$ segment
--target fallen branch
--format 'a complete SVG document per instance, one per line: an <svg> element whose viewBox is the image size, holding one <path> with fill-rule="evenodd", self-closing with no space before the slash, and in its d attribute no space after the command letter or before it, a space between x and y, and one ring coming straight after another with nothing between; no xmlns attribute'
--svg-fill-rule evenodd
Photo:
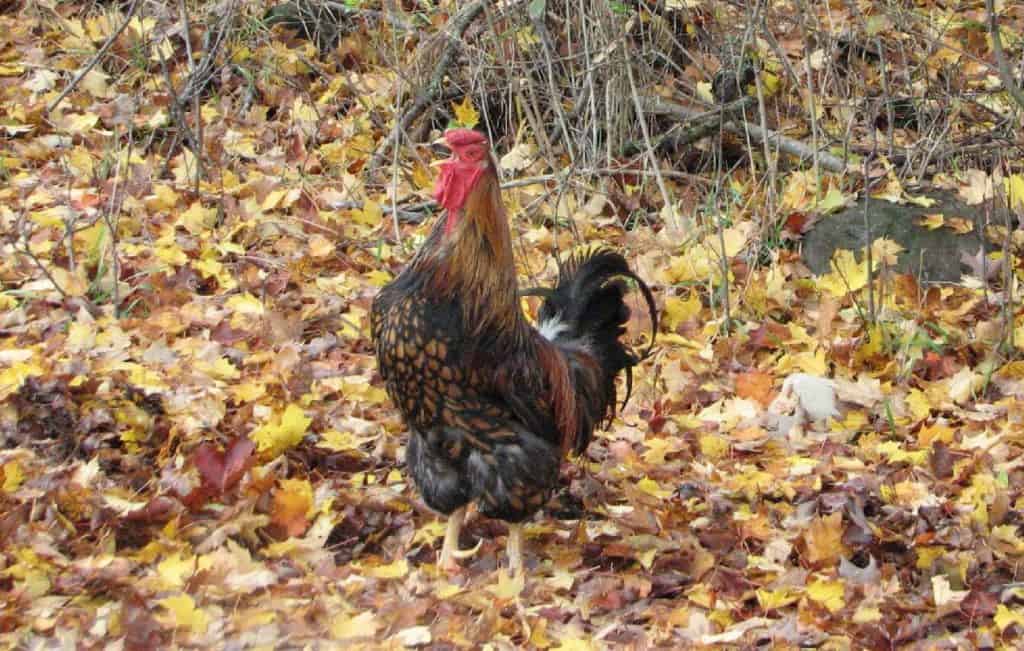
<svg viewBox="0 0 1024 651"><path fill-rule="evenodd" d="M718 108L700 113L694 112L677 131L654 139L657 146L681 147L710 136L717 132L723 120L730 120L735 115L753 105L755 98L747 96L725 104ZM665 105L662 99L648 99L643 102L644 111L648 113L675 115L679 105ZM644 143L627 143L624 149L624 155L632 155L645 150Z"/></svg>
<svg viewBox="0 0 1024 651"><path fill-rule="evenodd" d="M322 6L326 9L350 16L364 17L378 19L388 23L393 27L406 31L416 31L416 26L405 21L389 12L358 8L351 7L343 3L329 0L322 0Z"/></svg>
<svg viewBox="0 0 1024 651"><path fill-rule="evenodd" d="M400 222L413 224L420 223L433 211L439 207L435 200L427 200L418 202L405 204L397 203L380 206L382 213L386 215L397 214ZM619 175L642 176L654 176L660 174L667 178L675 178L699 181L705 181L699 176L674 170L659 170L655 172L649 170L626 168L596 168L579 170L575 172L580 176L614 176ZM532 185L562 181L568 175L564 174L548 174L521 178L502 183L500 187L504 190ZM333 210L363 210L367 202L359 201L332 202L327 206Z"/></svg>
<svg viewBox="0 0 1024 651"><path fill-rule="evenodd" d="M727 118L723 125L724 130L737 135L748 135L753 140L760 142L766 141L776 143L780 151L803 160L813 158L815 154L812 148L804 143L784 136L773 131L746 122L738 123L734 118ZM709 113L695 111L687 107L659 98L650 100L648 111L671 116L688 123L692 120L705 118ZM846 162L827 152L819 151L817 155L820 164L830 171L839 173L849 170Z"/></svg>
<svg viewBox="0 0 1024 651"><path fill-rule="evenodd" d="M473 3L465 6L449 20L449 25L445 31L448 41L427 83L421 90L411 106L397 119L393 128L375 152L369 164L369 169L375 169L381 166L383 159L397 143L400 137L418 117L439 99L445 74L457 55L462 36L476 17L481 13L486 5L485 0L478 0Z"/></svg>

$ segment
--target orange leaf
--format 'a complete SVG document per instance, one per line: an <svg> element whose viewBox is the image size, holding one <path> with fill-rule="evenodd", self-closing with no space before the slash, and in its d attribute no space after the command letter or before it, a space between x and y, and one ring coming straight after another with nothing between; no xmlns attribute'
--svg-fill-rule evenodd
<svg viewBox="0 0 1024 651"><path fill-rule="evenodd" d="M807 548L807 558L812 563L826 563L834 561L844 552L845 548L842 542L843 529L841 512L836 512L826 516L815 519L804 534L804 538Z"/></svg>
<svg viewBox="0 0 1024 651"><path fill-rule="evenodd" d="M296 537L302 535L308 526L308 517L313 507L312 488L307 480L282 480L281 487L274 493L272 512L272 523L281 529L287 537Z"/></svg>
<svg viewBox="0 0 1024 651"><path fill-rule="evenodd" d="M740 397L757 401L763 406L767 406L771 402L773 391L773 378L770 374L760 371L751 371L738 374L735 381L736 394Z"/></svg>

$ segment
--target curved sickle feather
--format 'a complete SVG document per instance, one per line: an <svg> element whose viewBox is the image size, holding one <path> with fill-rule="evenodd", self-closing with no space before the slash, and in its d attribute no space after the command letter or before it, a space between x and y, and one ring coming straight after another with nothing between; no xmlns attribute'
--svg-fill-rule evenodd
<svg viewBox="0 0 1024 651"><path fill-rule="evenodd" d="M642 355L635 359L635 364L638 364L648 358L652 354L655 341L658 324L658 315L652 291L646 283L632 271L615 274L618 276L624 276L634 280L643 295L648 306L652 322L650 343ZM625 369L626 373L626 394L619 408L620 410L625 408L632 393L633 381L633 377L632 372L633 366L630 366Z"/></svg>
<svg viewBox="0 0 1024 651"><path fill-rule="evenodd" d="M618 271L611 275L608 280L621 277L629 278L634 281L642 294L648 307L651 319L651 326L650 341L646 350L640 355L636 355L633 360L633 365L638 364L651 356L655 342L659 319L653 293L647 284L632 270ZM576 255L570 255L565 261L560 263L560 274L574 273L577 265L588 256L600 251L601 247ZM519 297L534 296L548 299L555 294L552 289L541 287L531 287L518 290ZM624 408L631 396L633 383L632 366L627 366L625 370L626 384L626 393L619 409Z"/></svg>

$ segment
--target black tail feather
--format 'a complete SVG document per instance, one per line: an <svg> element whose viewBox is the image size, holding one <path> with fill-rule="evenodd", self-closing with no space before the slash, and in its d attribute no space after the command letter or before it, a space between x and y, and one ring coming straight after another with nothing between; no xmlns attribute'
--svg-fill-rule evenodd
<svg viewBox="0 0 1024 651"><path fill-rule="evenodd" d="M615 378L621 371L625 371L626 383L626 395L622 402L624 408L632 390L632 368L651 354L657 329L658 317L651 289L631 269L623 256L608 249L596 248L571 256L559 265L559 281L553 290L529 290L521 294L543 296L544 300L538 315L540 324L559 322L557 340L581 340L598 356L605 378L603 409L597 420L614 417L616 405ZM628 292L627 279L634 282L647 303L652 323L650 343L642 354L635 353L621 340L631 312L623 299Z"/></svg>

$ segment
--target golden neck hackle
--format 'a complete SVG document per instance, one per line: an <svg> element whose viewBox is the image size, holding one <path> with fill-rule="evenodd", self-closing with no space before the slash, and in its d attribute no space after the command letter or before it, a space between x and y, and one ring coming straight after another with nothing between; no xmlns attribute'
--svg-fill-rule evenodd
<svg viewBox="0 0 1024 651"><path fill-rule="evenodd" d="M434 271L433 286L441 295L460 295L464 320L471 334L479 334L489 329L514 337L521 328L522 314L519 308L512 243L505 210L501 200L499 183L492 167L484 172L468 195L456 218L456 222L450 233L443 234L444 219L438 224L441 240L433 255Z"/></svg>

